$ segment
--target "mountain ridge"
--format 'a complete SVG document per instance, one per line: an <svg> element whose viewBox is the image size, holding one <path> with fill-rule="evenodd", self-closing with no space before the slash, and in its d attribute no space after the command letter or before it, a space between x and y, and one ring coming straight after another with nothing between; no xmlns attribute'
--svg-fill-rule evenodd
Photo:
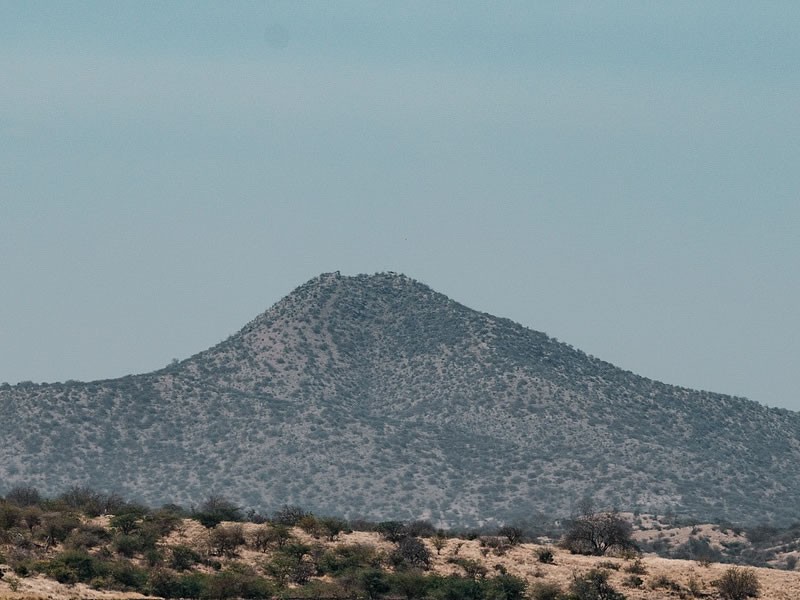
<svg viewBox="0 0 800 600"><path fill-rule="evenodd" d="M305 283L217 345L155 372L93 382L8 387L0 390L0 407L8 417L0 426L0 476L5 483L36 483L48 491L78 482L140 496L144 501L196 501L212 491L225 493L245 505L263 509L295 502L323 512L383 518L429 518L442 524L475 524L489 519L508 520L540 513L567 514L576 500L589 494L603 505L680 512L690 517L787 521L796 517L793 499L800 490L800 477L793 466L800 460L800 415L737 397L673 386L641 377L514 322L470 309L410 278L395 273L352 276L327 272Z"/></svg>

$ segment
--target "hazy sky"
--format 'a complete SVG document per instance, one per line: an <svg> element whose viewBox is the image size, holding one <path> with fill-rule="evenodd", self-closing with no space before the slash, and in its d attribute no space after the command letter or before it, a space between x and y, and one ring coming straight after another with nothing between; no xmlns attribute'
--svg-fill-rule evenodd
<svg viewBox="0 0 800 600"><path fill-rule="evenodd" d="M94 379L152 370L218 343L303 282L322 272L400 271L471 307L516 320L629 370L670 383L745 396L766 404L800 410L797 371L800 364L800 21L799 2L536 2L304 3L294 2L1 2L0 19L0 381Z"/></svg>

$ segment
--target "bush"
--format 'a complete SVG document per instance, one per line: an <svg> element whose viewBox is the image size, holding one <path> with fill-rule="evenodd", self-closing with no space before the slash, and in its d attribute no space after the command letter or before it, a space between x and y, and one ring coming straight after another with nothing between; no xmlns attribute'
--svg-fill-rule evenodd
<svg viewBox="0 0 800 600"><path fill-rule="evenodd" d="M350 531L348 521L335 517L324 517L317 520L320 533L325 536L328 541L335 541L340 533Z"/></svg>
<svg viewBox="0 0 800 600"><path fill-rule="evenodd" d="M545 548L537 550L537 558L540 563L549 564L554 564L554 553L549 549Z"/></svg>
<svg viewBox="0 0 800 600"><path fill-rule="evenodd" d="M760 585L756 573L751 569L732 567L725 571L723 575L715 584L719 591L720 597L724 600L744 600L750 597L757 597L760 592Z"/></svg>
<svg viewBox="0 0 800 600"><path fill-rule="evenodd" d="M122 513L124 514L117 515L111 518L109 525L124 534L128 535L134 531L138 526L140 519L139 515L132 513Z"/></svg>
<svg viewBox="0 0 800 600"><path fill-rule="evenodd" d="M395 543L399 542L403 538L407 536L407 532L404 523L400 521L385 521L378 524L375 529L382 537L388 541Z"/></svg>
<svg viewBox="0 0 800 600"><path fill-rule="evenodd" d="M570 591L569 600L625 600L625 596L615 590L608 582L608 572L597 569L592 569L583 575L574 577L570 587Z"/></svg>
<svg viewBox="0 0 800 600"><path fill-rule="evenodd" d="M334 576L338 576L346 572L369 567L376 568L380 566L380 558L373 547L363 544L349 544L335 547L324 552L320 557L317 564L318 570L323 574L329 574Z"/></svg>
<svg viewBox="0 0 800 600"><path fill-rule="evenodd" d="M409 522L405 526L405 530L407 534L416 537L425 538L434 537L437 533L436 529L428 520L417 520Z"/></svg>
<svg viewBox="0 0 800 600"><path fill-rule="evenodd" d="M238 547L245 544L245 540L242 525L227 525L229 526L218 525L209 533L209 545L212 553L230 558L236 556Z"/></svg>
<svg viewBox="0 0 800 600"><path fill-rule="evenodd" d="M0 530L7 530L15 527L21 524L23 515L22 510L16 505L6 502L0 502Z"/></svg>
<svg viewBox="0 0 800 600"><path fill-rule="evenodd" d="M103 527L85 524L78 527L70 532L64 542L66 547L72 549L86 549L96 547L109 540L111 536L107 530Z"/></svg>
<svg viewBox="0 0 800 600"><path fill-rule="evenodd" d="M559 600L562 596L562 589L558 584L547 582L538 582L532 586L530 596L532 600Z"/></svg>
<svg viewBox="0 0 800 600"><path fill-rule="evenodd" d="M42 500L39 492L35 487L27 486L18 486L13 488L5 497L6 501L19 507L28 507L40 504Z"/></svg>
<svg viewBox="0 0 800 600"><path fill-rule="evenodd" d="M265 552L271 547L282 548L293 538L288 527L283 525L277 525L273 526L263 525L256 529L251 538L250 543L251 547L261 552Z"/></svg>
<svg viewBox="0 0 800 600"><path fill-rule="evenodd" d="M272 521L277 524L284 525L288 527L296 526L302 518L311 515L299 506L284 505L281 509L274 514Z"/></svg>
<svg viewBox="0 0 800 600"><path fill-rule="evenodd" d="M629 573L640 575L647 573L647 570L641 559L642 558L636 558L633 562L626 566L624 570Z"/></svg>
<svg viewBox="0 0 800 600"><path fill-rule="evenodd" d="M429 579L420 572L412 570L396 573L390 576L389 582L391 590L401 595L408 600L413 600L426 597L429 586Z"/></svg>
<svg viewBox="0 0 800 600"><path fill-rule="evenodd" d="M177 571L184 571L189 569L201 560L201 556L192 549L186 546L180 545L171 548L171 557L170 566Z"/></svg>
<svg viewBox="0 0 800 600"><path fill-rule="evenodd" d="M74 550L68 550L55 557L48 563L42 565L44 572L61 583L89 582L95 577L103 574L102 564L95 558L84 551Z"/></svg>
<svg viewBox="0 0 800 600"><path fill-rule="evenodd" d="M45 550L51 546L64 541L72 530L80 526L80 521L77 516L67 513L46 513L42 515L41 524L41 529L46 543Z"/></svg>
<svg viewBox="0 0 800 600"><path fill-rule="evenodd" d="M644 581L640 576L635 574L631 574L622 582L626 587L639 588L643 587Z"/></svg>
<svg viewBox="0 0 800 600"><path fill-rule="evenodd" d="M402 566L427 570L430 566L431 556L430 552L422 541L414 537L403 537L398 544L398 548L391 554L391 560L394 565L400 567Z"/></svg>
<svg viewBox="0 0 800 600"><path fill-rule="evenodd" d="M524 600L527 584L523 579L507 574L502 574L489 580L487 586L487 597L493 600Z"/></svg>
<svg viewBox="0 0 800 600"><path fill-rule="evenodd" d="M226 500L220 497L212 497L203 503L199 509L191 514L191 518L198 521L207 528L212 528L224 521L237 521L241 520L241 516L240 509Z"/></svg>
<svg viewBox="0 0 800 600"><path fill-rule="evenodd" d="M505 537L512 546L513 546L519 543L523 540L524 532L521 527L510 525L499 528L498 535Z"/></svg>

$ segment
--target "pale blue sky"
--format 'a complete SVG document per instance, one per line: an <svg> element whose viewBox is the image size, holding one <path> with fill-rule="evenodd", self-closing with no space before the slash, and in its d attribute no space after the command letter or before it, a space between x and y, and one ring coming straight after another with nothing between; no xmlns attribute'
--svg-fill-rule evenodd
<svg viewBox="0 0 800 600"><path fill-rule="evenodd" d="M516 320L634 372L674 384L746 396L762 403L800 410L796 374L800 358L800 35L800 2L725 2L300 3L0 2L0 381L95 379L151 370L204 349L226 337L301 283L323 271L401 271L474 308Z"/></svg>

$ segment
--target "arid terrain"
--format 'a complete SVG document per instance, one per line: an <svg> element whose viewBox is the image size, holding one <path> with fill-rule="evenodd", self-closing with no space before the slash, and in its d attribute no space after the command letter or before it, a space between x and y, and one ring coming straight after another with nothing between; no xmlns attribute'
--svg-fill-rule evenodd
<svg viewBox="0 0 800 600"><path fill-rule="evenodd" d="M570 553L553 540L539 538L534 542L512 542L500 535L464 534L447 538L441 533L417 538L426 547L429 563L412 567L396 558L401 542L385 532L350 530L342 521L343 531L332 534L324 527L325 520L306 516L299 526L285 528L283 540L263 534L279 530L277 523L222 522L212 527L203 526L196 518L165 519L163 511L150 518L125 520L108 516L85 518L63 541L42 547L42 537L33 533L27 537L33 544L20 542L24 535L6 534L0 550L8 562L1 565L0 598L50 600L162 597L126 590L120 565L126 565L131 586L138 576L142 589L151 589L165 572L177 577L194 573L218 578L222 576L260 578L270 585L251 597L402 598L395 589L369 594L363 586L364 572L381 571L384 577L405 573L429 579L438 577L489 582L500 576L511 576L527 584L525 595L493 596L489 598L548 598L546 590L568 591L573 581L589 573L604 572L610 586L630 600L654 600L668 598L720 598L716 583L732 566L704 558L697 560L668 559L642 551L612 552L605 556L588 556ZM732 543L749 544L745 535L716 525L704 524L691 527L669 527L650 515L635 517L640 527L631 536L641 546L665 538L675 548L694 539L706 540L712 549L723 550ZM757 579L763 600L795 600L800 597L800 570L786 570L785 560L795 552L777 556L775 568L746 567ZM111 575L98 576L92 581L57 582L54 578L66 579L65 571L52 568L67 555L72 556L71 569L81 569L77 555L113 564ZM153 540L152 550L126 548L120 541L142 535L156 522L165 534ZM292 570L280 571L281 560L299 548L300 557L293 568L303 563L313 566L298 584ZM226 550L215 535L224 531L241 533L241 538ZM230 598L234 592L216 594L204 591L203 598ZM178 550L191 557L186 565L177 565ZM451 596L431 594L406 596L412 598L443 598ZM36 557L37 562L23 563L23 556Z"/></svg>
<svg viewBox="0 0 800 600"><path fill-rule="evenodd" d="M570 515L575 500L588 495L603 506L659 514L669 512L701 522L772 523L786 525L798 519L796 500L800 492L800 413L766 407L746 399L672 386L635 375L541 333L504 319L469 309L413 279L394 273L349 277L330 272L305 283L222 343L156 372L103 381L0 385L0 481L7 487L30 484L51 495L76 484L119 493L154 506L169 502L191 505L215 489L245 507L269 512L288 502L320 513L370 519L426 519L441 527L473 527L541 515Z"/></svg>

